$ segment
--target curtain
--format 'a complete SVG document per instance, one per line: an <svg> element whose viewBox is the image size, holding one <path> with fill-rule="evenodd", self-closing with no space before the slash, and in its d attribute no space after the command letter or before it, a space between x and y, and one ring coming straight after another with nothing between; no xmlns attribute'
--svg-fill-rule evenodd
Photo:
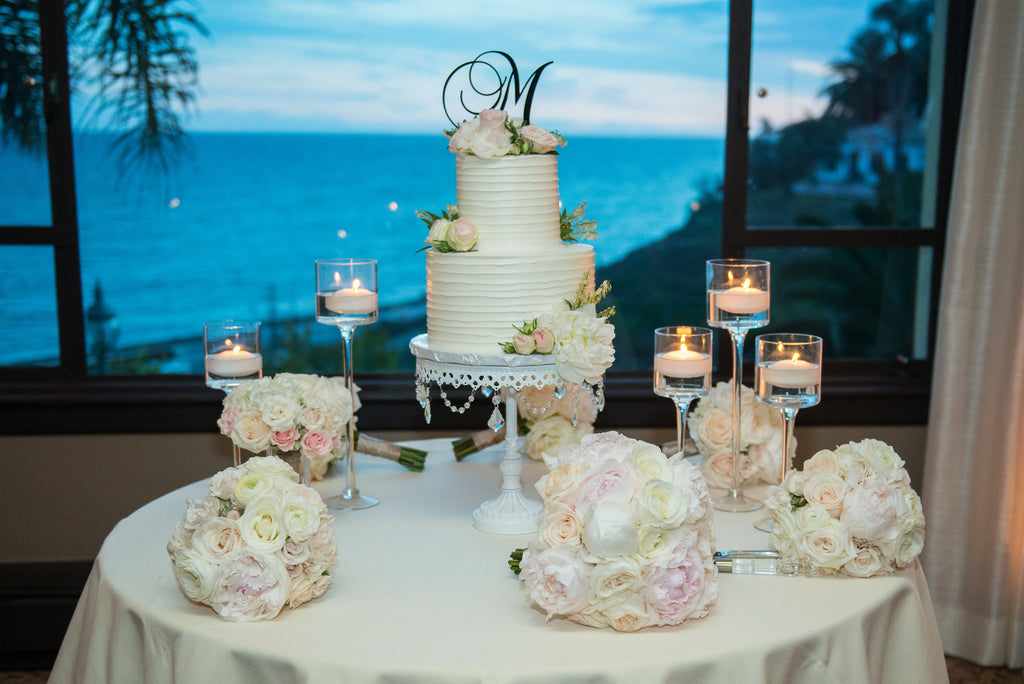
<svg viewBox="0 0 1024 684"><path fill-rule="evenodd" d="M1024 3L1019 0L978 0L972 34L946 246L922 496L927 522L925 551L922 556L946 653L987 665L1024 666L1024 284Z"/></svg>

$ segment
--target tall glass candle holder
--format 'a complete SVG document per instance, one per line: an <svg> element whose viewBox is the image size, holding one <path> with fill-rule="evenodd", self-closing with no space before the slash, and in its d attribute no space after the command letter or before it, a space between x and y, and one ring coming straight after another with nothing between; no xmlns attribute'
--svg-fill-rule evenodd
<svg viewBox="0 0 1024 684"><path fill-rule="evenodd" d="M779 409L784 417L784 435L780 482L784 481L790 468L793 454L793 429L795 416L799 409L818 405L820 398L822 339L814 335L785 333L759 335L755 339L755 390L758 401ZM755 521L755 528L771 532L772 522L771 516Z"/></svg>
<svg viewBox="0 0 1024 684"><path fill-rule="evenodd" d="M262 378L262 358L260 336L260 322L243 320L221 320L204 323L204 339L205 355L204 364L206 385L212 388L221 390L227 394L233 389L244 382ZM242 465L241 448L235 443L233 449L233 463L236 467Z"/></svg>
<svg viewBox="0 0 1024 684"><path fill-rule="evenodd" d="M685 452L685 436L686 414L693 399L706 395L709 391L712 368L713 334L708 328L683 326L661 327L655 330L654 391L656 395L672 399L677 406L677 448L680 453Z"/></svg>
<svg viewBox="0 0 1024 684"><path fill-rule="evenodd" d="M770 300L770 265L767 261L747 259L715 259L706 261L707 308L708 325L728 330L731 336L733 356L733 394L731 464L732 477L730 489L725 496L715 501L713 505L718 510L737 512L752 511L764 506L762 502L747 497L742 490L740 471L742 364L742 352L745 335L750 329L762 327L768 323Z"/></svg>
<svg viewBox="0 0 1024 684"><path fill-rule="evenodd" d="M324 259L316 261L316 319L319 323L338 326L343 341L342 368L345 386L352 395L354 387L352 356L352 341L356 327L375 323L378 317L377 274L377 261L372 259ZM346 487L339 496L331 497L324 501L328 507L343 510L354 510L372 507L380 503L378 499L361 494L356 483L354 467L354 412L347 426L346 450L347 454L347 478Z"/></svg>

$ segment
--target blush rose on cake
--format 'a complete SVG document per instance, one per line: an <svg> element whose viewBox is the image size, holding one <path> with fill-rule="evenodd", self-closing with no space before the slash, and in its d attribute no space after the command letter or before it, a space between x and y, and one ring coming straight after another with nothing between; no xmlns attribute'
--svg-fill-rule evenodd
<svg viewBox="0 0 1024 684"><path fill-rule="evenodd" d="M514 553L510 564L523 581L531 603L547 614L548 619L561 617L583 625L631 632L650 626L674 625L706 616L718 598L717 572L712 557L715 541L709 491L699 471L679 455L667 459L658 447L612 432L584 436L579 444L569 445L544 460L550 471L535 484L544 504L542 527L528 549Z"/></svg>

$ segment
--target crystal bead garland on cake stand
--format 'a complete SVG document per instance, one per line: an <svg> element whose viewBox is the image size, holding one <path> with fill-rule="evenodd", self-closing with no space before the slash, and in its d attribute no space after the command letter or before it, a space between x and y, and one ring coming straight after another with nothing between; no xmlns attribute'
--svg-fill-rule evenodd
<svg viewBox="0 0 1024 684"><path fill-rule="evenodd" d="M221 320L204 323L204 339L205 355L204 364L206 385L212 388L222 390L226 395L243 382L262 378L262 358L260 342L260 322L241 320ZM234 443L233 448L233 464L236 468L242 464L241 447Z"/></svg>
<svg viewBox="0 0 1024 684"><path fill-rule="evenodd" d="M443 352L430 349L426 333L410 341L410 350L416 358L416 396L424 410L425 419L430 422L430 393L432 384L437 386L445 403L452 411L463 413L470 407L478 391L490 398L495 407L488 425L496 431L508 425L501 464L502 484L498 498L483 502L473 514L474 526L481 531L497 534L524 534L537 532L544 508L540 502L526 497L523 493L521 480L522 464L516 427L518 418L516 392L528 387L554 386L564 392L564 386L550 357L541 355L490 355ZM447 395L446 387L456 388L465 387L470 389L469 398L461 405L454 405ZM597 400L601 399L601 388L597 386ZM504 417L501 412L502 400L504 404Z"/></svg>
<svg viewBox="0 0 1024 684"><path fill-rule="evenodd" d="M733 351L733 400L731 454L731 486L726 495L713 503L715 509L731 512L743 512L757 510L763 506L762 502L745 496L741 486L740 450L741 442L742 350L746 331L767 325L769 319L770 291L769 282L770 262L750 259L715 259L706 261L707 308L708 325L728 330L731 336Z"/></svg>
<svg viewBox="0 0 1024 684"><path fill-rule="evenodd" d="M345 385L352 397L354 388L352 355L352 340L356 326L375 323L378 316L377 276L377 261L372 259L326 259L316 261L316 318L319 323L338 326L343 342L342 367ZM330 508L342 510L355 510L373 507L379 503L378 499L361 494L356 484L354 468L355 445L354 426L354 411L347 424L346 442L347 460L347 485L340 495L325 499L325 504Z"/></svg>

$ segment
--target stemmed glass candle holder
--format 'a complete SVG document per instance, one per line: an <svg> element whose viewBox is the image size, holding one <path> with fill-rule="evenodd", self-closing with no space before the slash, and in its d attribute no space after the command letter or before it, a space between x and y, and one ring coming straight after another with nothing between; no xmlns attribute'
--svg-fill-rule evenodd
<svg viewBox="0 0 1024 684"><path fill-rule="evenodd" d="M714 507L719 510L735 512L751 511L760 508L764 503L747 497L741 489L740 460L741 433L742 350L745 336L748 330L766 325L769 319L770 291L770 264L766 261L746 259L715 259L706 262L707 313L708 325L728 330L731 336L733 355L733 396L731 462L732 479L731 487L725 496L714 502Z"/></svg>
<svg viewBox="0 0 1024 684"><path fill-rule="evenodd" d="M820 337L804 334L778 333L761 335L755 338L755 386L758 401L779 409L784 417L784 432L782 462L780 482L784 481L790 468L793 448L793 426L797 410L819 404L820 397L822 341ZM769 517L755 521L755 527L764 531L771 531L773 520Z"/></svg>
<svg viewBox="0 0 1024 684"><path fill-rule="evenodd" d="M377 261L370 259L327 259L316 261L316 318L319 323L338 326L343 343L342 369L345 385L351 395L354 388L352 356L352 340L356 327L375 323L378 317L377 276ZM347 478L346 487L340 495L326 499L325 503L332 508L346 510L369 508L379 503L378 499L361 494L356 484L354 468L354 414L348 422L346 443L347 457Z"/></svg>
<svg viewBox="0 0 1024 684"><path fill-rule="evenodd" d="M260 339L260 322L241 320L220 320L204 324L205 376L207 386L224 391L225 395L243 382L262 378L262 359ZM239 446L234 445L234 466L241 466L241 451Z"/></svg>
<svg viewBox="0 0 1024 684"><path fill-rule="evenodd" d="M662 327L655 330L654 383L654 394L672 399L677 406L677 449L681 454L685 449L685 434L686 414L691 401L695 398L706 395L709 391L712 366L713 332L707 328L683 326Z"/></svg>

